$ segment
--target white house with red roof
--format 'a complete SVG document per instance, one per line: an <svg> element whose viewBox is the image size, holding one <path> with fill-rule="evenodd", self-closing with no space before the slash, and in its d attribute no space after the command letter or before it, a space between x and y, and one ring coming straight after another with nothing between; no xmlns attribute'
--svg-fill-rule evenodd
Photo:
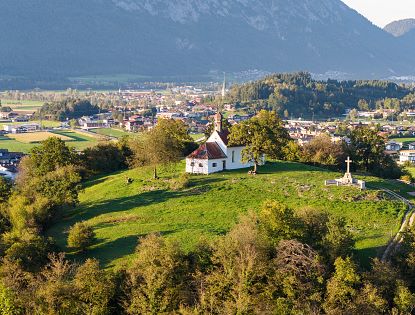
<svg viewBox="0 0 415 315"><path fill-rule="evenodd" d="M246 147L242 146L231 146L228 142L229 132L227 129L223 129L222 122L222 115L219 113L215 115L215 130L205 143L192 153L186 158L186 172L196 174L209 174L227 170L232 170L236 169L247 168L253 165L252 163L241 163L242 155L242 150Z"/></svg>

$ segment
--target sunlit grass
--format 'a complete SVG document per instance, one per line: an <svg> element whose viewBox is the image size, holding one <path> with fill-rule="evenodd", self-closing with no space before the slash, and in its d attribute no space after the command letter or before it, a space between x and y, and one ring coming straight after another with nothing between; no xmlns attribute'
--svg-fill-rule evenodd
<svg viewBox="0 0 415 315"><path fill-rule="evenodd" d="M239 216L251 210L258 211L264 201L270 199L279 201L297 210L310 207L345 217L351 230L357 241L356 245L358 256L363 260L376 256L387 243L391 235L397 232L405 207L399 202L377 197L377 191L362 192L355 188L345 187L324 187L324 180L339 177L340 174L296 163L274 162L262 167L259 176L247 176L247 170L242 170L220 173L208 176L191 176L189 188L179 191L170 190L169 181L184 171L184 162L168 170L159 169L160 180L152 180L152 168L140 168L98 178L87 183L85 189L80 196L80 205L75 209L66 213L50 228L49 235L53 236L61 249L66 250L66 230L77 221L86 221L93 226L99 240L86 255L98 258L108 267L119 267L129 262L139 237L156 232L180 242L185 250L191 250L201 238L213 238L226 233L237 221ZM379 187L389 183L373 177L366 177L367 181ZM406 189L401 185L396 183L396 189ZM126 182L127 176L134 181L130 184ZM80 260L86 257L74 256Z"/></svg>

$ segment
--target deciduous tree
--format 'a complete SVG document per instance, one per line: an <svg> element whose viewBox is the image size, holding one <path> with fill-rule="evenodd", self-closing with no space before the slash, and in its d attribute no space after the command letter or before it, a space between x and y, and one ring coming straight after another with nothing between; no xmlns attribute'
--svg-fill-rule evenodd
<svg viewBox="0 0 415 315"><path fill-rule="evenodd" d="M257 166L261 164L265 155L272 159L283 158L284 147L285 147L290 139L288 133L284 127L282 120L277 116L276 112L261 110L257 116L233 126L230 131L229 142L230 145L238 145L245 146L242 152L242 162L250 162L254 164L254 172L257 172Z"/></svg>

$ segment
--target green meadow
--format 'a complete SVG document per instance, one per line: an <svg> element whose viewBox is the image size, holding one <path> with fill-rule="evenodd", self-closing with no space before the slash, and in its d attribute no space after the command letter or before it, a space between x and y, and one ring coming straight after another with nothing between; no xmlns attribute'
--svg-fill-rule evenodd
<svg viewBox="0 0 415 315"><path fill-rule="evenodd" d="M129 133L120 129L110 128L101 128L97 129L94 129L90 131L99 135L107 136L109 137L120 138L124 136L131 135L131 133Z"/></svg>
<svg viewBox="0 0 415 315"><path fill-rule="evenodd" d="M403 138L391 138L391 140L395 140L394 141L402 143L403 145L407 145L413 142L415 142L415 137L405 137Z"/></svg>
<svg viewBox="0 0 415 315"><path fill-rule="evenodd" d="M17 111L35 111L39 109L44 103L43 101L27 100L19 100L5 99L1 99L2 106L8 106Z"/></svg>
<svg viewBox="0 0 415 315"><path fill-rule="evenodd" d="M340 177L338 173L296 163L282 162L273 162L261 167L259 175L253 176L248 175L246 170L229 171L208 176L191 175L188 187L176 190L173 184L184 170L184 162L175 166L159 169L160 180L152 180L152 168L139 168L92 179L86 183L83 191L80 195L80 203L76 208L65 211L49 230L48 235L52 236L60 249L67 252L68 256L76 260L82 260L88 257L96 257L108 268L119 268L129 264L139 238L150 233L159 233L169 239L179 241L185 251L190 251L202 239L211 239L227 233L241 216L249 211L258 211L265 200L276 200L298 210L310 207L345 217L349 227L356 239L356 256L366 263L369 258L379 255L391 236L397 232L406 208L402 203L391 199L377 189L381 187L392 187L407 197L406 193L411 190L405 186L397 183L393 184L374 177L365 177L369 185L375 188L364 191L350 187L324 187L324 180ZM75 254L65 247L68 228L78 221L85 221L92 225L97 237L97 242L84 254ZM130 184L126 183L127 176L134 181Z"/></svg>

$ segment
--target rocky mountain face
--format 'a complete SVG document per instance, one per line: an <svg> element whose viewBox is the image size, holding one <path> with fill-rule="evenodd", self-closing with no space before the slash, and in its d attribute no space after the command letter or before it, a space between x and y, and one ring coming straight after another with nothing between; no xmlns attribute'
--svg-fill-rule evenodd
<svg viewBox="0 0 415 315"><path fill-rule="evenodd" d="M0 74L52 78L56 76L127 73L151 76L204 74L214 71L234 72L255 69L267 71L290 71L305 70L317 73L342 73L346 76L367 78L410 74L414 73L412 49L377 27L339 0L109 0L1 0L0 7Z"/></svg>
<svg viewBox="0 0 415 315"><path fill-rule="evenodd" d="M384 30L389 33L395 36L395 37L399 37L409 32L414 29L415 29L415 19L403 19L405 20L400 20L390 23L384 27Z"/></svg>

